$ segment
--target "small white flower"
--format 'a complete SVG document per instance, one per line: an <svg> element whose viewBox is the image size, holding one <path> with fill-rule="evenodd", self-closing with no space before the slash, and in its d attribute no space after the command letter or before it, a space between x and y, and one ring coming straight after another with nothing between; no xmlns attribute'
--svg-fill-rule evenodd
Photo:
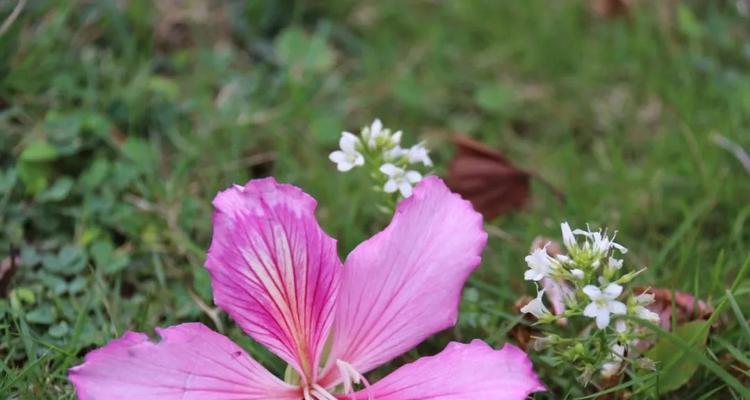
<svg viewBox="0 0 750 400"><path fill-rule="evenodd" d="M375 149L377 146L378 139L388 133L383 129L383 125L380 119L376 118L369 127L363 127L361 134L363 139L367 145L371 149Z"/></svg>
<svg viewBox="0 0 750 400"><path fill-rule="evenodd" d="M566 221L560 224L563 238L563 242L566 248L571 251L577 247L577 242L575 236L572 231L569 224Z"/></svg>
<svg viewBox="0 0 750 400"><path fill-rule="evenodd" d="M369 149L374 150L380 148L387 151L394 147L398 147L400 143L402 135L402 131L398 131L392 134L391 133L390 129L385 128L380 120L376 118L370 126L366 126L362 128L361 135L365 143Z"/></svg>
<svg viewBox="0 0 750 400"><path fill-rule="evenodd" d="M538 319L550 313L544 304L542 299L545 291L544 289L538 291L536 298L532 300L523 307L522 307L520 311L525 314L527 313L531 314Z"/></svg>
<svg viewBox="0 0 750 400"><path fill-rule="evenodd" d="M614 236L611 240L605 231L586 231L579 229L575 229L572 234L578 235L582 235L586 237L588 241L587 243L596 256L600 257L605 256L609 252L611 248L614 248L624 255L628 249L614 241Z"/></svg>
<svg viewBox="0 0 750 400"><path fill-rule="evenodd" d="M533 250L532 253L525 257L525 260L529 268L529 269L525 271L524 278L526 280L540 281L541 280L549 275L554 267L553 260L547 253L546 248L538 248Z"/></svg>
<svg viewBox="0 0 750 400"><path fill-rule="evenodd" d="M576 279L580 280L584 278L584 273L581 269L577 269L577 268L570 271L571 275Z"/></svg>
<svg viewBox="0 0 750 400"><path fill-rule="evenodd" d="M645 292L635 297L636 305L634 309L635 316L641 319L657 324L660 322L660 315L650 310L646 307L654 302L654 295L649 293L645 293Z"/></svg>
<svg viewBox="0 0 750 400"><path fill-rule="evenodd" d="M623 260L621 259L616 259L612 257L609 257L608 261L608 265L609 267L614 269L619 270L622 268L623 264Z"/></svg>
<svg viewBox="0 0 750 400"><path fill-rule="evenodd" d="M433 165L428 153L427 149L422 142L409 148L406 153L409 163L412 164L420 162L425 166L430 167Z"/></svg>
<svg viewBox="0 0 750 400"><path fill-rule="evenodd" d="M408 171L387 162L380 167L380 171L389 177L384 186L384 191L388 193L392 193L398 190L404 198L411 196L412 192L412 185L420 181L422 177L420 173L415 171Z"/></svg>
<svg viewBox="0 0 750 400"><path fill-rule="evenodd" d="M643 306L647 306L653 303L655 299L655 297L652 293L644 292L634 298L637 304Z"/></svg>
<svg viewBox="0 0 750 400"><path fill-rule="evenodd" d="M394 147L388 150L387 150L383 153L384 157L385 160L389 162L398 160L400 158L404 156L407 152L408 151L404 149L399 146L394 146Z"/></svg>
<svg viewBox="0 0 750 400"><path fill-rule="evenodd" d="M592 302L586 306L583 312L584 316L596 319L596 324L599 329L604 329L609 325L610 319L610 314L619 315L627 313L627 305L615 299L622 293L623 287L614 283L610 283L603 291L597 287L592 285L588 285L583 288L583 292L587 295Z"/></svg>
<svg viewBox="0 0 750 400"><path fill-rule="evenodd" d="M348 171L357 166L363 165L365 161L363 155L357 151L357 146L359 143L359 139L354 135L348 132L343 132L339 142L339 145L341 149L330 153L329 158L331 161L337 164L337 169L342 172Z"/></svg>
<svg viewBox="0 0 750 400"><path fill-rule="evenodd" d="M601 374L603 378L610 378L616 375L619 371L621 367L625 351L625 346L618 344L614 344L611 348L611 352L607 362L603 363L601 369Z"/></svg>

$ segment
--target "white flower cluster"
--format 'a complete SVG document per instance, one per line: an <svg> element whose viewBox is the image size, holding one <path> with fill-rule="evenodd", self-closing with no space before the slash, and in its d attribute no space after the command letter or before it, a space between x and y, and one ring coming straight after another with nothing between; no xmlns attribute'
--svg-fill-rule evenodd
<svg viewBox="0 0 750 400"><path fill-rule="evenodd" d="M613 240L606 231L572 230L567 223L562 223L561 228L564 246L568 254L549 255L548 244L543 248L535 248L525 259L528 267L524 275L525 280L533 281L541 286L537 291L537 296L524 307L520 312L532 314L541 325L555 322L559 325L566 325L571 318L582 317L587 321L593 321L597 329L603 333L599 336L606 339L606 351L587 365L589 370L593 362L597 362L603 377L612 376L620 371L623 359L642 335L638 325L631 319L621 318L627 316L657 324L660 316L647 308L654 300L654 296L647 293L623 298L624 287L641 271L623 273L623 260L615 257L619 254L625 254L627 249ZM573 359L586 356L566 350L564 356ZM544 304L545 296L552 306L553 313Z"/></svg>
<svg viewBox="0 0 750 400"><path fill-rule="evenodd" d="M398 191L404 198L409 197L412 192L412 187L422 179L422 174L412 168L416 164L421 164L426 167L432 167L432 162L423 142L407 148L400 147L402 134L401 130L394 133L389 129L385 128L379 119L375 119L371 125L363 127L359 137L349 132L343 132L339 142L340 149L333 152L329 155L329 159L336 164L339 171L346 172L360 166L369 165L373 166L382 179L382 189L387 193L394 193Z"/></svg>

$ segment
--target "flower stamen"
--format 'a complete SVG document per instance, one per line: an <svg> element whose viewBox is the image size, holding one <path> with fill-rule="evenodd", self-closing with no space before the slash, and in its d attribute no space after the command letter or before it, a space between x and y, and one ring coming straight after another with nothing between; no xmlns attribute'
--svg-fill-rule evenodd
<svg viewBox="0 0 750 400"><path fill-rule="evenodd" d="M337 359L336 364L340 372L344 387L345 394L354 394L353 384L360 384L364 385L368 396L368 400L373 400L372 394L370 391L370 382L349 363L343 360ZM351 396L349 397L353 399L355 397Z"/></svg>

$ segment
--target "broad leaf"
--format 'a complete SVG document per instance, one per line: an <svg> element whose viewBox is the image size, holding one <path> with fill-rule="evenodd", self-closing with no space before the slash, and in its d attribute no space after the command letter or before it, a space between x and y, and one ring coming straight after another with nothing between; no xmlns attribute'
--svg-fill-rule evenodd
<svg viewBox="0 0 750 400"><path fill-rule="evenodd" d="M658 388L660 393L670 392L686 384L699 367L700 363L695 357L688 354L676 343L667 337L662 337L652 349L647 352L646 357L656 361L659 381ZM690 322L675 329L674 333L679 337L692 345L694 349L702 351L705 349L709 328L707 321L700 320Z"/></svg>

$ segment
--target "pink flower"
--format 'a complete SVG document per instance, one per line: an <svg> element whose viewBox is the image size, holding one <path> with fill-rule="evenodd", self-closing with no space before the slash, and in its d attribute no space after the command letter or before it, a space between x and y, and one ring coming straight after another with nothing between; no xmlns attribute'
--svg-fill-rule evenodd
<svg viewBox="0 0 750 400"><path fill-rule="evenodd" d="M486 240L480 215L465 201L448 190L440 179L430 177L418 184L412 196L399 204L390 226L354 249L342 266L336 251L336 242L321 229L314 216L316 201L298 188L268 179L257 180L222 191L215 199L214 232L206 263L212 278L215 303L224 309L244 331L292 366L299 376L299 384L289 384L275 377L229 339L196 322L156 330L162 340L153 343L145 334L130 332L87 355L83 364L69 370L79 400L141 400L366 399L389 400L426 399L522 399L532 392L544 390L525 353L510 344L497 351L477 339L468 344L452 343L439 354L403 366L371 386L362 375L406 352L432 334L456 324L461 289L469 274L478 266ZM351 393L356 382L365 385L360 391Z"/></svg>

